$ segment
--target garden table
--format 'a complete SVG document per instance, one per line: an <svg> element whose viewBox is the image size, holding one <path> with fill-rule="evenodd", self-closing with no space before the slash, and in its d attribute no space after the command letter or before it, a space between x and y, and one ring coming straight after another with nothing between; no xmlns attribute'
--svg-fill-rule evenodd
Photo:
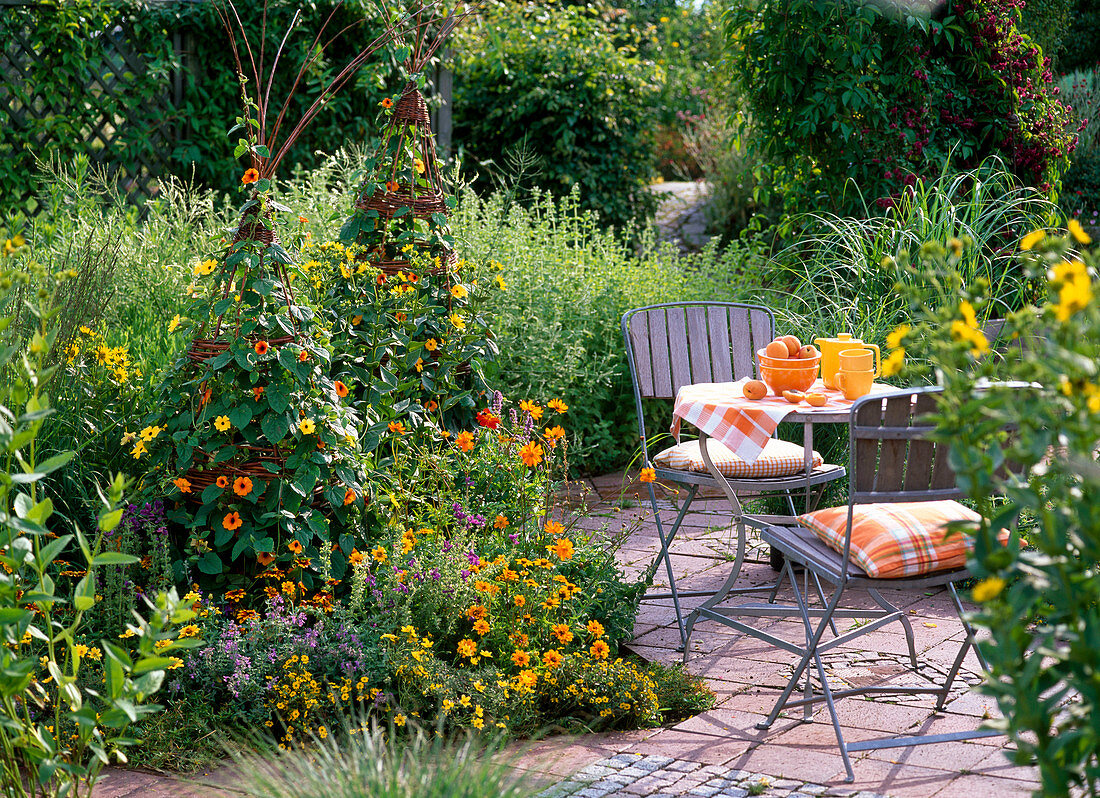
<svg viewBox="0 0 1100 798"><path fill-rule="evenodd" d="M771 616L799 615L796 607L773 604L779 586L777 582L767 605L753 604L718 611L713 608L727 597L738 577L745 558L747 527L779 523L796 523L792 516L744 515L740 501L725 477L715 466L707 450L707 442L711 437L720 442L748 464L755 462L782 421L803 424L803 443L805 454L805 511L814 510L815 495L809 479L813 471L813 428L815 424L847 423L851 406L857 401L846 399L840 390L826 388L819 378L807 392L826 395L826 403L818 408L803 402L794 404L781 397L769 396L759 400L750 400L744 396L743 387L748 378L734 382L693 384L684 386L678 391L674 405L671 432L678 441L682 422L686 422L698 429L701 455L706 467L729 501L736 517L745 519L746 523L738 524L737 552L729 575L721 587L690 615L686 627L688 636L696 619L701 615L715 619L746 633L773 642L777 639L759 630L732 620L730 615ZM895 387L880 383L873 383L870 395L894 391ZM685 660L689 650L685 644Z"/></svg>

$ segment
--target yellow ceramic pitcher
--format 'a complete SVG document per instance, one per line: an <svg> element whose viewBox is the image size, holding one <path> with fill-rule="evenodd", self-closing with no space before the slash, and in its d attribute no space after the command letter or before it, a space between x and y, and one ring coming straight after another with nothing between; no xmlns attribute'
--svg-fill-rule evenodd
<svg viewBox="0 0 1100 798"><path fill-rule="evenodd" d="M821 351L821 378L827 388L837 389L836 376L839 369L839 355L841 351L853 349L866 349L874 351L874 375L877 376L879 372L879 349L877 345L871 344L865 344L859 339L854 339L850 333L840 333L834 338L817 338L814 342Z"/></svg>

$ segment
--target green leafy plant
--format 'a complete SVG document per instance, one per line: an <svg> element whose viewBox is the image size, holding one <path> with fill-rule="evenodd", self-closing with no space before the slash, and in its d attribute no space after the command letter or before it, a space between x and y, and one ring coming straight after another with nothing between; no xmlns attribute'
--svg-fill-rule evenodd
<svg viewBox="0 0 1100 798"><path fill-rule="evenodd" d="M168 653L199 641L177 640L171 626L188 621L191 611L178 607L174 594L161 594L149 605L150 619L136 615L129 632L139 638L136 655L109 641L92 648L76 640L86 613L96 604L96 569L130 563L137 558L102 549L103 535L113 532L123 515L119 505L126 481L118 475L103 494L96 538L90 543L78 526L72 534L58 535L49 531L53 503L42 495L40 481L69 462L73 453L64 452L40 461L35 440L52 411L45 387L58 369L45 365L57 333L53 326L52 292L46 288L24 306L36 322L27 340L12 339L11 288L32 278L41 286L51 282L40 265L25 261L17 272L6 268L0 277L7 315L0 317L0 332L9 331L0 355L5 378L0 386L0 435L4 464L0 474L0 727L0 790L9 797L78 795L90 790L103 766L112 758L125 763L124 749L135 742L127 733L128 726L160 708L149 703L173 662ZM57 589L60 557L75 540L86 566L71 595ZM87 661L102 661L103 685L92 688L83 682Z"/></svg>
<svg viewBox="0 0 1100 798"><path fill-rule="evenodd" d="M1100 483L1095 444L1100 437L1100 315L1096 291L1100 256L1078 223L1071 221L1069 234L1039 230L1023 238L1022 266L1046 294L1009 316L999 337L991 342L976 321L991 299L985 282L963 283L946 248L934 247L912 255L911 268L936 275L942 290L914 297L914 323L895 332L891 358L917 373L932 367L944 389L937 419L937 434L952 444L950 465L982 516L970 565L978 580L971 595L981 606L973 621L991 633L979 644L992 670L982 689L995 697L1005 717L987 722L1007 733L1017 747L1016 762L1038 762L1042 795L1098 794L1100 739L1094 722L1100 657L1095 641L1100 631L1100 588L1093 572L1100 555L1100 523L1095 500ZM996 540L1004 528L1014 531L1007 547ZM925 355L911 364L910 351Z"/></svg>
<svg viewBox="0 0 1100 798"><path fill-rule="evenodd" d="M858 212L866 200L888 208L908 185L935 174L949 158L958 170L973 168L991 155L999 155L1019 180L1053 197L1074 145L1071 116L1056 96L1052 76L1037 45L1017 30L1018 7L1008 0L957 0L931 19L899 7L895 13L873 3L801 0L730 6L727 18L729 64L753 114L753 142L767 160L760 174L784 200L789 211L832 207L846 215Z"/></svg>
<svg viewBox="0 0 1100 798"><path fill-rule="evenodd" d="M645 218L655 210L655 200L646 188L654 172L652 140L655 120L650 109L659 85L660 72L653 64L637 56L627 39L630 35L596 7L528 3L498 5L487 9L459 39L455 107L455 141L460 142L480 172L491 162L503 165L505 154L524 139L539 156L542 187L560 198L578 186L583 207L597 211L605 224L620 225Z"/></svg>

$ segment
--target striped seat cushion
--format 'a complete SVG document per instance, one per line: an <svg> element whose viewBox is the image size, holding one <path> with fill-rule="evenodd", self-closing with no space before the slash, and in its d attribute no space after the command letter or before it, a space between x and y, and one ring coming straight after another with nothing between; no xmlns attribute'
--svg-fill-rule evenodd
<svg viewBox="0 0 1100 798"><path fill-rule="evenodd" d="M955 501L937 501L856 505L853 512L850 560L873 578L904 578L964 567L972 544L971 536L960 533L948 533L944 526L951 521L977 522L981 518L978 514ZM843 552L848 510L847 505L815 511L798 517L798 523L811 531L827 545L839 553Z"/></svg>
<svg viewBox="0 0 1100 798"><path fill-rule="evenodd" d="M752 479L781 478L804 472L805 466L804 447L774 438L769 440L757 460L751 466L715 439L708 439L707 451L719 472L727 478ZM653 460L656 465L674 470L706 473L707 469L703 461L698 440L692 440L673 446L659 453ZM813 455L813 468L823 465L823 458L815 451Z"/></svg>

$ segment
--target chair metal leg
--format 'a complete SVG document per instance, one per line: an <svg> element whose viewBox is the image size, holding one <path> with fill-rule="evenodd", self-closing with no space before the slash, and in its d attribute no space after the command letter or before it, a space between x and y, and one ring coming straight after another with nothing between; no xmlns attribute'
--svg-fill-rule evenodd
<svg viewBox="0 0 1100 798"><path fill-rule="evenodd" d="M818 598L822 606L825 606L826 601L821 583L818 575L814 572L813 577ZM829 626L835 638L836 637L840 636L834 621L831 617L829 620Z"/></svg>
<svg viewBox="0 0 1100 798"><path fill-rule="evenodd" d="M656 526L661 545L661 550L654 565L659 568L660 560L664 559L670 590L670 597L672 598L682 645L686 650L687 637L684 620L671 561L669 548L697 492L697 485L692 485L683 506L679 512L672 528L667 536L664 531L653 485L651 482L648 486Z"/></svg>
<svg viewBox="0 0 1100 798"><path fill-rule="evenodd" d="M988 670L987 664L976 646L972 628L965 618L965 611L958 596L954 583L949 583L948 587L965 632L965 639L951 667L936 705L935 712L941 712L949 695L951 687L960 670L968 650L973 647L984 670Z"/></svg>
<svg viewBox="0 0 1100 798"><path fill-rule="evenodd" d="M911 661L914 671L918 670L918 665L915 647L915 639L911 623L905 613L885 599L877 590L869 589L869 593L874 600L888 613L897 613L899 622L902 624L906 639Z"/></svg>

